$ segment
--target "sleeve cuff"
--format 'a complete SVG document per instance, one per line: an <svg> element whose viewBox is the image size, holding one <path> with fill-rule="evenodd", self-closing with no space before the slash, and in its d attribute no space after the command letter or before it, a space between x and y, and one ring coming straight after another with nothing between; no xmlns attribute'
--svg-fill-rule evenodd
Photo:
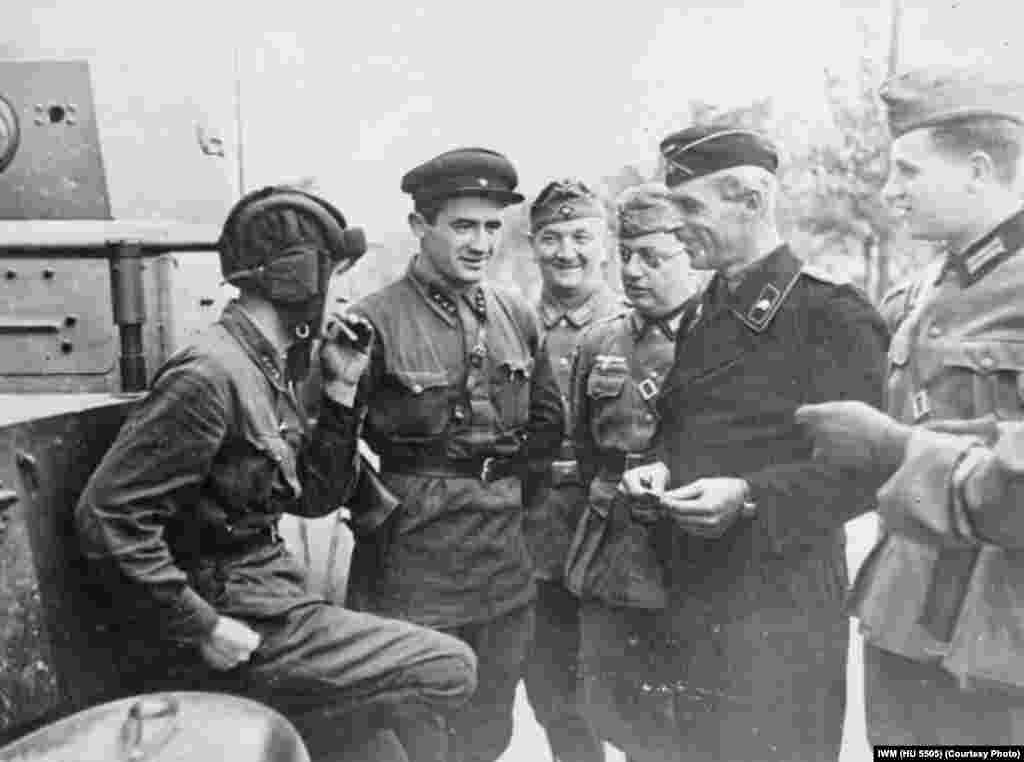
<svg viewBox="0 0 1024 762"><path fill-rule="evenodd" d="M182 642L195 643L212 633L219 619L219 615L216 609L206 601L191 588L185 587L172 605L172 611L173 623L171 627L173 638Z"/></svg>
<svg viewBox="0 0 1024 762"><path fill-rule="evenodd" d="M976 437L966 437L915 428L909 437L904 460L901 465L879 491L879 511L888 524L908 534L924 529L955 542L971 541L972 537L961 534L970 524L969 518L951 495L954 476L969 450L981 442Z"/></svg>

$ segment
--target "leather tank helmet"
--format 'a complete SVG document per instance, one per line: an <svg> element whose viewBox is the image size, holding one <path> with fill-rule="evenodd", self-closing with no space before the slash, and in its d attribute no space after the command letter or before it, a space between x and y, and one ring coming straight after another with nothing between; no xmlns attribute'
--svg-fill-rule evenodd
<svg viewBox="0 0 1024 762"><path fill-rule="evenodd" d="M329 282L332 276L349 268L365 253L367 247L364 231L358 227L349 227L342 213L326 200L307 192L286 186L269 186L245 195L233 207L224 224L218 244L222 273L226 283L258 291L278 309L297 338L302 342L311 341L318 331Z"/></svg>

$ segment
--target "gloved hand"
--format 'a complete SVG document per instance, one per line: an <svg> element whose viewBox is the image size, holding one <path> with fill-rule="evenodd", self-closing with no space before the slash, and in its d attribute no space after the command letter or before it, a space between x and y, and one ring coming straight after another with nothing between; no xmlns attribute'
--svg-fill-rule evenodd
<svg viewBox="0 0 1024 762"><path fill-rule="evenodd" d="M375 335L373 327L366 319L352 313L331 313L326 318L321 339L320 355L321 373L324 393L336 403L349 407L354 407L359 381L368 366Z"/></svg>
<svg viewBox="0 0 1024 762"><path fill-rule="evenodd" d="M875 474L884 481L898 469L903 459L910 434L912 429L865 403L858 401L836 401L799 407L795 414L796 422L806 428L814 443L814 459L832 465L868 474Z"/></svg>

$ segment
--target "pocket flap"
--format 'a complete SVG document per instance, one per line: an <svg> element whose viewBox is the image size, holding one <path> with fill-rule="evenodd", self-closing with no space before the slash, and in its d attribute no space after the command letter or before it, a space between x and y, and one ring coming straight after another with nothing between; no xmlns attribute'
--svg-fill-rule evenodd
<svg viewBox="0 0 1024 762"><path fill-rule="evenodd" d="M425 371L399 370L395 369L392 374L399 384L415 395L420 394L429 389L444 387L449 385L447 372L441 371Z"/></svg>
<svg viewBox="0 0 1024 762"><path fill-rule="evenodd" d="M932 347L921 359L921 381L926 384L941 373L946 368L961 368L980 375L1006 371L1019 373L1024 370L1024 343L1004 341L990 342L960 342Z"/></svg>
<svg viewBox="0 0 1024 762"><path fill-rule="evenodd" d="M603 398L616 397L620 395L628 375L627 369L593 367L587 381L587 394L593 398Z"/></svg>

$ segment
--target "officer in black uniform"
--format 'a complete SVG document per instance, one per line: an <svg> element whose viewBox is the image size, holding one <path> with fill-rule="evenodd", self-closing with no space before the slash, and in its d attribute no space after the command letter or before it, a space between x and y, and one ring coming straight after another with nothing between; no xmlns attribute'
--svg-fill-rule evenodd
<svg viewBox="0 0 1024 762"><path fill-rule="evenodd" d="M812 461L811 442L792 417L804 402L850 398L881 404L887 333L879 314L857 289L809 270L780 238L775 221L777 152L761 135L742 129L694 126L671 135L661 142L667 182L686 222L675 232L696 269L714 270L693 328L678 340L675 362L658 400L662 418L655 444L661 462L626 472L622 487L636 497L659 495L665 511L665 533L673 533L670 597L663 626L667 665L676 660L656 689L673 691L681 754L688 760L812 762L838 757L844 710L848 625L841 606L846 584L842 524L869 506L871 494L843 470Z"/></svg>

